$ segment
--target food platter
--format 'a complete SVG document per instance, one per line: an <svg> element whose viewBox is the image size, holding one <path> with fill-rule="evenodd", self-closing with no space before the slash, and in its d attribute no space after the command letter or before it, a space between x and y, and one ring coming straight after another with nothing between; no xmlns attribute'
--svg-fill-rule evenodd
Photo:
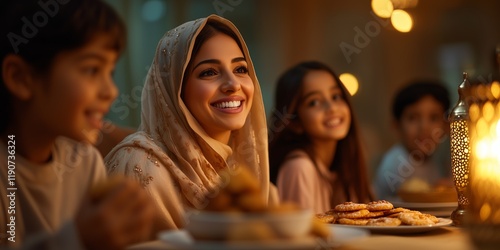
<svg viewBox="0 0 500 250"><path fill-rule="evenodd" d="M452 220L443 218L439 218L439 222L433 225L425 226L412 226L408 225L392 226L362 226L348 225L334 224L330 224L330 227L347 228L358 228L368 230L373 233L388 234L406 234L419 233L431 231L443 227L452 225Z"/></svg>
<svg viewBox="0 0 500 250"><path fill-rule="evenodd" d="M452 224L452 220L443 218L439 218L439 222L433 225L425 226L402 225L398 226L364 226L352 225L332 224L328 225L333 228L353 228L369 230L371 233L382 234L404 234L421 233L430 231L435 230L442 227L449 226Z"/></svg>

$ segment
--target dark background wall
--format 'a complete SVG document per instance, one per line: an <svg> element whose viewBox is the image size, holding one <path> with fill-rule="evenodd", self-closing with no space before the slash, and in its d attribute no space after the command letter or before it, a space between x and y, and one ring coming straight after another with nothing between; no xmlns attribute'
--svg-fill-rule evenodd
<svg viewBox="0 0 500 250"><path fill-rule="evenodd" d="M395 30L387 19L378 18L372 13L370 0L341 1L337 0L188 0L107 0L117 9L127 22L129 33L129 45L117 68L116 80L121 92L108 118L122 126L137 127L140 122L140 92L157 44L165 32L184 22L211 14L219 14L233 21L242 33L249 47L262 88L267 112L272 110L275 80L284 70L302 60L319 60L328 64L338 73L350 72L358 78L359 90L353 97L355 112L361 124L364 142L371 163L376 162L379 156L398 139L391 126L390 105L392 97L397 90L409 81L417 79L440 79L450 90L452 103L457 100L456 87L460 84L463 70L472 76L489 80L495 71L494 60L495 47L500 43L500 1L490 0L399 0L418 4L405 10L413 16L414 28L408 33L402 33ZM351 54L342 51L342 47L354 48Z"/></svg>

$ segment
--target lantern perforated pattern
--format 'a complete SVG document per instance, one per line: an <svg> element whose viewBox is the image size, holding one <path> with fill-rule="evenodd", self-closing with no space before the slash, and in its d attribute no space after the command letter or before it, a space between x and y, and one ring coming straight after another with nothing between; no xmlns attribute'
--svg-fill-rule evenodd
<svg viewBox="0 0 500 250"><path fill-rule="evenodd" d="M452 171L453 176L456 188L459 193L458 197L459 199L458 203L466 206L469 202L465 195L460 195L460 192L465 192L468 185L469 179L469 167L470 147L468 133L468 124L466 120L459 120L451 122L451 149Z"/></svg>

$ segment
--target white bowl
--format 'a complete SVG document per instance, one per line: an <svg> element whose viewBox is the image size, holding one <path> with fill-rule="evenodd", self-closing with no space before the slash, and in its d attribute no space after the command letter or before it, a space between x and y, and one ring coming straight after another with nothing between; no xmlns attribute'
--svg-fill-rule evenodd
<svg viewBox="0 0 500 250"><path fill-rule="evenodd" d="M190 211L186 214L186 229L195 239L202 240L218 240L241 241L268 240L288 238L289 239L307 236L310 233L313 214L310 210L300 210L298 211L289 211L281 213L248 213L226 212Z"/></svg>

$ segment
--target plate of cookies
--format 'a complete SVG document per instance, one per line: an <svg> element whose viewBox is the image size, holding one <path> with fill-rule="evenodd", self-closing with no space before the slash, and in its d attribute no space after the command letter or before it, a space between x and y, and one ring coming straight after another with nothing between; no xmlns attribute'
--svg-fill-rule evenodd
<svg viewBox="0 0 500 250"><path fill-rule="evenodd" d="M322 214L317 214L316 217L324 223L328 223L331 227L349 227L360 228L369 230L373 233L390 234L399 234L420 233L430 231L442 227L452 225L451 219L439 218L432 215L402 207L396 207L390 202L382 200L365 203L346 202L339 204L333 209Z"/></svg>

